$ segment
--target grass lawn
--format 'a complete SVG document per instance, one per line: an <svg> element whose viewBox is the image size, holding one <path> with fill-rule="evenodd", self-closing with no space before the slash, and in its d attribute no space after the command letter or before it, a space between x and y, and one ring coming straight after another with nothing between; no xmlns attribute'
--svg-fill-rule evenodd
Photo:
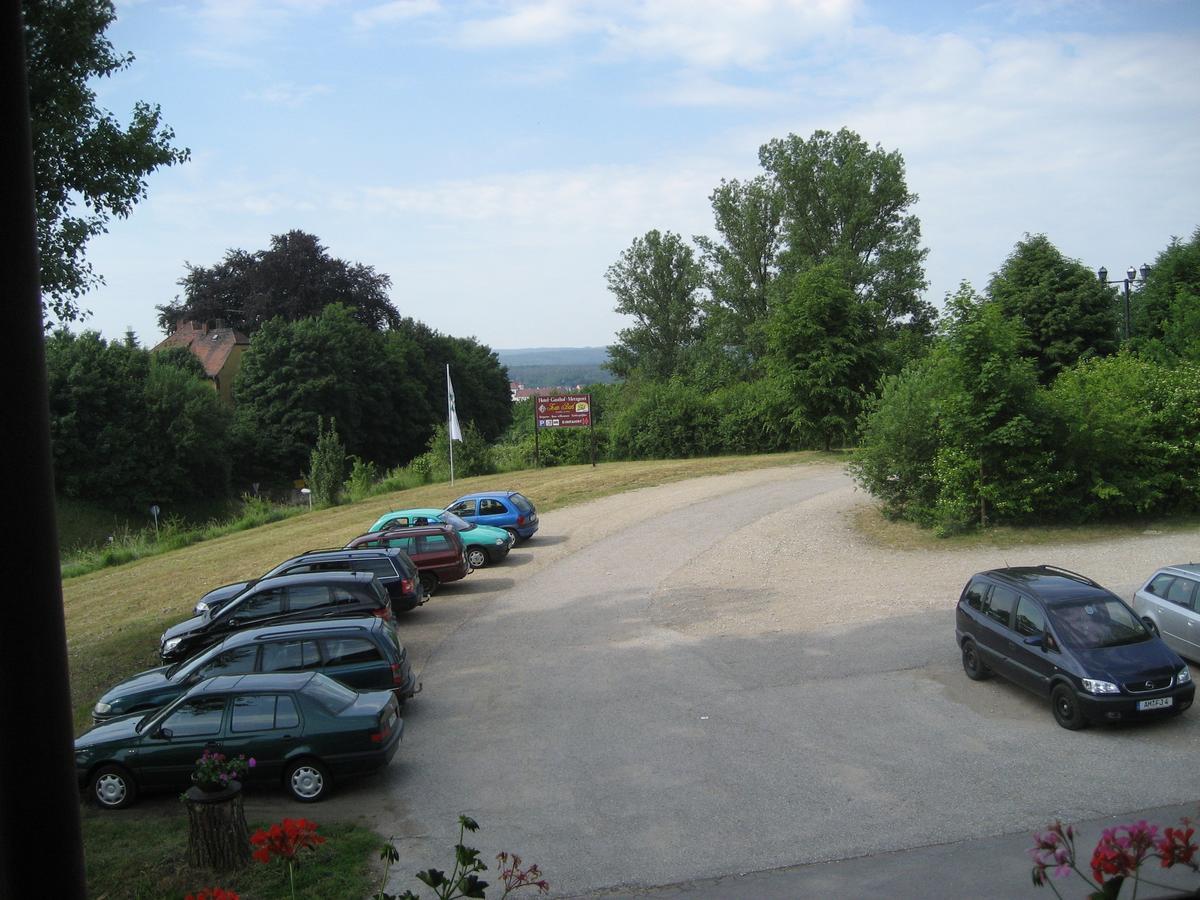
<svg viewBox="0 0 1200 900"><path fill-rule="evenodd" d="M286 870L276 860L268 865L252 860L246 869L232 874L219 874L206 869L191 869L186 866L188 820L181 806L178 815L145 814L135 810L114 812L82 808L82 827L88 896L102 900L122 898L180 898L205 888L219 887L235 891L244 900L284 900L291 897ZM303 851L295 871L296 896L307 900L365 898L379 889L382 869L376 867L382 840L368 828L344 823L325 823L313 816L325 841L312 852ZM248 823L251 834L274 823L252 821Z"/></svg>

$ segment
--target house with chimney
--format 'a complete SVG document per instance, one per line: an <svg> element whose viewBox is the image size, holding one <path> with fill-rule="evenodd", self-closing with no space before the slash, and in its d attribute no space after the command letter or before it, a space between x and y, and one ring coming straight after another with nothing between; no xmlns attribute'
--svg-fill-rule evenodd
<svg viewBox="0 0 1200 900"><path fill-rule="evenodd" d="M242 357L250 342L248 337L232 328L224 326L218 319L212 327L207 322L183 321L177 323L175 330L155 347L152 352L173 347L185 347L200 361L208 378L214 385L221 400L232 406L232 387Z"/></svg>

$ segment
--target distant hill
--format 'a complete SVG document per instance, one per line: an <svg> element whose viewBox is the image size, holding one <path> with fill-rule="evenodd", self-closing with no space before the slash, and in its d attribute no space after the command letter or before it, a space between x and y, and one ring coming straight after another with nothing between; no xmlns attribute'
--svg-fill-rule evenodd
<svg viewBox="0 0 1200 900"><path fill-rule="evenodd" d="M520 382L528 388L571 386L598 383L613 383L618 380L601 365L608 360L607 347L581 347L577 348L546 348L500 349L495 351L502 365L506 366L511 381Z"/></svg>

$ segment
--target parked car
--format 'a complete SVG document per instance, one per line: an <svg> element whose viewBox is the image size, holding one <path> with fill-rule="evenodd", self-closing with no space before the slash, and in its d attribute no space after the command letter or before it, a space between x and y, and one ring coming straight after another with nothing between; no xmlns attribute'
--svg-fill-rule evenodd
<svg viewBox="0 0 1200 900"><path fill-rule="evenodd" d="M1134 595L1133 605L1146 626L1177 652L1190 659L1200 661L1200 563L1189 563L1162 567L1157 570Z"/></svg>
<svg viewBox="0 0 1200 900"><path fill-rule="evenodd" d="M74 741L78 783L101 808L118 809L132 804L142 790L187 788L196 760L207 750L256 760L246 777L247 784L280 784L302 803L324 799L336 778L373 771L386 765L395 754L404 729L397 699L391 690L359 693L318 672L224 675L200 681L169 705L146 714L125 716L94 726Z"/></svg>
<svg viewBox="0 0 1200 900"><path fill-rule="evenodd" d="M409 611L425 602L415 564L398 548L353 551L336 549L311 550L282 562L257 579L233 583L216 588L203 595L192 610L194 615L215 612L241 592L265 579L288 574L300 574L312 572L363 571L375 574L391 598L393 611L397 613Z"/></svg>
<svg viewBox="0 0 1200 900"><path fill-rule="evenodd" d="M393 626L376 616L287 623L237 632L185 661L140 672L103 693L91 712L94 724L134 713L142 713L166 705L200 681L210 677L260 672L319 671L358 691L391 689L402 702L420 691L404 649Z"/></svg>
<svg viewBox="0 0 1200 900"><path fill-rule="evenodd" d="M478 492L462 496L446 507L447 511L452 512L469 522L503 528L513 534L516 541L528 539L538 530L538 515L534 504L521 493L513 491Z"/></svg>
<svg viewBox="0 0 1200 900"><path fill-rule="evenodd" d="M462 541L452 527L440 525L415 526L402 529L364 534L347 543L347 549L394 547L402 549L412 560L418 569L420 580L426 596L432 596L441 583L462 579L471 571Z"/></svg>
<svg viewBox="0 0 1200 900"><path fill-rule="evenodd" d="M160 638L160 657L168 663L185 659L236 631L287 622L350 616L375 615L394 625L390 599L376 577L368 572L329 572L289 575L263 580L232 599L214 613L204 613L169 628Z"/></svg>
<svg viewBox="0 0 1200 900"><path fill-rule="evenodd" d="M454 528L463 542L469 565L473 568L482 568L488 564L502 561L508 554L515 541L512 533L500 528L468 522L451 512L433 508L418 508L392 511L378 518L368 531L372 532L435 524L444 524Z"/></svg>
<svg viewBox="0 0 1200 900"><path fill-rule="evenodd" d="M1119 598L1089 578L1052 566L995 569L975 574L964 587L956 609L956 635L966 676L978 681L997 674L1051 701L1054 717L1062 727L1074 730L1093 722L1142 719L1160 715L1179 715L1192 704L1195 689L1188 667L1178 655L1143 625L1136 612Z"/></svg>

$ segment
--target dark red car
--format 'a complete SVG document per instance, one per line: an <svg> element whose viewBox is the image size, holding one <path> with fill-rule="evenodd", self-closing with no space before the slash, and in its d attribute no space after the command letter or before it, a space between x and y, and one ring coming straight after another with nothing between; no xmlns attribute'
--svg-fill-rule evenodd
<svg viewBox="0 0 1200 900"><path fill-rule="evenodd" d="M346 545L346 549L385 547L399 548L405 552L417 567L420 580L426 596L432 596L439 584L462 579L472 570L467 562L462 540L451 526L419 526L393 530L367 533L352 540Z"/></svg>

